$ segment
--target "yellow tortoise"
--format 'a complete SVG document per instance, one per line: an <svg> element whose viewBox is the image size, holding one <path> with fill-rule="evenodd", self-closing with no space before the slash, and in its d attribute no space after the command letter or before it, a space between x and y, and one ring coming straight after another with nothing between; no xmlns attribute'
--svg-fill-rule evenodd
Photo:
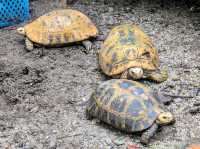
<svg viewBox="0 0 200 149"><path fill-rule="evenodd" d="M33 50L33 45L36 44L46 46L54 46L77 42L82 42L86 49L90 51L92 43L88 40L91 37L95 37L97 36L99 32L97 28L87 16L80 12L76 10L70 9L62 9L60 10L55 10L44 15L36 19L35 21L17 29L18 33L22 34L22 35L26 36L26 38L25 42L27 50Z"/></svg>
<svg viewBox="0 0 200 149"><path fill-rule="evenodd" d="M136 80L136 79L147 78L153 80L157 82L162 82L168 79L168 74L166 70L159 70L159 60L158 53L152 42L148 36L137 26L132 24L124 24L115 27L111 30L108 36L104 42L99 53L99 60L100 66L104 73L109 76L125 78Z"/></svg>

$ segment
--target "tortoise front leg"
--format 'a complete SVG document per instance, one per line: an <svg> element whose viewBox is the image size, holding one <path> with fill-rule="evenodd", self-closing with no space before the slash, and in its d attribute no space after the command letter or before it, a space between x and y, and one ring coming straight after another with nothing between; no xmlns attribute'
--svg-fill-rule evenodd
<svg viewBox="0 0 200 149"><path fill-rule="evenodd" d="M143 133L141 137L140 142L144 144L148 144L151 137L152 138L156 132L158 128L158 126L155 122L150 128Z"/></svg>
<svg viewBox="0 0 200 149"><path fill-rule="evenodd" d="M157 70L152 72L148 75L150 76L147 76L147 78L156 82L159 83L166 81L168 78L168 74L167 70Z"/></svg>
<svg viewBox="0 0 200 149"><path fill-rule="evenodd" d="M128 79L129 73L127 69L126 71L125 71L121 74L120 79Z"/></svg>
<svg viewBox="0 0 200 149"><path fill-rule="evenodd" d="M82 40L82 43L86 49L86 53L90 53L89 52L92 48L92 42L88 40L84 40L83 42Z"/></svg>
<svg viewBox="0 0 200 149"><path fill-rule="evenodd" d="M33 45L32 41L30 41L27 37L25 40L25 44L26 48L28 51L32 51L33 49Z"/></svg>

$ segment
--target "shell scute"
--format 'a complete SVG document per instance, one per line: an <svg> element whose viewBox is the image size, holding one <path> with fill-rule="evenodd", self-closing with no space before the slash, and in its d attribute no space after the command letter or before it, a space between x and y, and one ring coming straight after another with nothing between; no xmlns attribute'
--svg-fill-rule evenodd
<svg viewBox="0 0 200 149"><path fill-rule="evenodd" d="M148 114L148 118L150 119L155 117L156 115L157 117L157 113L154 111L149 111Z"/></svg>
<svg viewBox="0 0 200 149"><path fill-rule="evenodd" d="M132 86L134 84L128 81L124 81L119 83L119 87L123 89L126 89Z"/></svg>
<svg viewBox="0 0 200 149"><path fill-rule="evenodd" d="M133 123L133 121L131 119L127 118L125 120L125 127L127 132L132 132L130 131L135 130L135 127L136 123Z"/></svg>
<svg viewBox="0 0 200 149"><path fill-rule="evenodd" d="M118 113L123 112L124 112L125 107L127 103L127 97L126 99L125 95L122 95L116 98L116 99L111 102L111 104L110 108L114 110L115 111L120 112Z"/></svg>
<svg viewBox="0 0 200 149"><path fill-rule="evenodd" d="M142 106L139 100L133 100L130 104L127 110L127 113L132 116L134 117L138 117L140 114L142 107Z"/></svg>
<svg viewBox="0 0 200 149"><path fill-rule="evenodd" d="M135 88L132 92L132 94L138 96L144 93L144 90L141 88Z"/></svg>

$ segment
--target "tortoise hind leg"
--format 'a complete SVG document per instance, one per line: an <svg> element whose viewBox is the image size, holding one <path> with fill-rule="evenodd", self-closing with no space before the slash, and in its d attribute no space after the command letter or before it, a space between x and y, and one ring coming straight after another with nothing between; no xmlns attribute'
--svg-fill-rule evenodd
<svg viewBox="0 0 200 149"><path fill-rule="evenodd" d="M148 144L151 137L153 137L156 132L158 128L158 126L155 122L151 127L142 134L140 141L142 144Z"/></svg>
<svg viewBox="0 0 200 149"><path fill-rule="evenodd" d="M155 82L160 83L166 81L168 77L168 73L167 70L157 70L152 72L151 72L148 77L148 79L155 81Z"/></svg>
<svg viewBox="0 0 200 149"><path fill-rule="evenodd" d="M27 37L25 40L25 44L26 48L28 51L32 51L33 49L33 44Z"/></svg>
<svg viewBox="0 0 200 149"><path fill-rule="evenodd" d="M96 105L94 101L90 98L88 101L90 103L86 103L88 104L85 112L86 112L86 119L90 120L93 119L94 116L92 115L95 114Z"/></svg>
<svg viewBox="0 0 200 149"><path fill-rule="evenodd" d="M92 48L92 42L88 40L84 40L83 42L82 40L82 43L84 46L86 50L86 53L90 53L89 52Z"/></svg>

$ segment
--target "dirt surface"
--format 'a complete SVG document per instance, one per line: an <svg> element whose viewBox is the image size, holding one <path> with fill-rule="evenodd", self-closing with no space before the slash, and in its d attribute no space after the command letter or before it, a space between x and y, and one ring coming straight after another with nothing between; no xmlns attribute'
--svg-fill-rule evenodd
<svg viewBox="0 0 200 149"><path fill-rule="evenodd" d="M107 79L101 72L98 66L97 52L101 43L100 41L94 41L93 52L86 54L82 45L76 45L60 48L45 49L43 57L40 53L41 48L37 48L31 52L27 52L24 48L24 38L16 33L14 30L0 30L0 127L0 148L15 149L77 149L81 148L84 149L123 149L129 144L136 144L143 149L180 149L185 145L200 140L200 114L198 108L192 105L200 103L200 14L196 12L192 12L184 7L176 7L162 8L155 4L150 5L146 3L142 2L125 7L119 6L105 5L98 3L92 3L89 5L77 3L72 7L85 13L94 21L101 31L102 34L106 35L111 27L115 25L127 22L133 22L141 27L152 39L159 51L161 66L169 69L169 78L166 82L159 84L155 84L151 82L144 82L172 97L174 101L166 107L174 114L176 121L174 125L164 127L153 137L149 146L142 146L139 142L139 136L127 134L121 132L97 121L92 121L86 120L84 111L86 107L78 105L88 99L92 92L98 84ZM31 2L31 8L32 16L37 17L51 10L59 8L59 4L52 0L46 1L39 0ZM195 107L196 111L189 112Z"/></svg>

